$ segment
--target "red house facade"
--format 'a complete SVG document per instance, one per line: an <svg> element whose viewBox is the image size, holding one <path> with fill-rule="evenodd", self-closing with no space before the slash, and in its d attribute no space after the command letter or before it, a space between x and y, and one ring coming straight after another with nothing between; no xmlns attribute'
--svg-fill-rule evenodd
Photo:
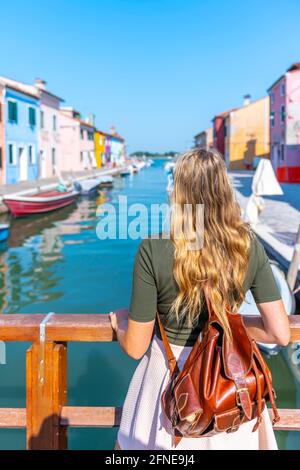
<svg viewBox="0 0 300 470"><path fill-rule="evenodd" d="M216 149L224 156L225 156L225 141L227 134L226 122L226 118L232 110L233 112L234 110L235 109L231 109L215 116L212 121L213 123L213 144Z"/></svg>

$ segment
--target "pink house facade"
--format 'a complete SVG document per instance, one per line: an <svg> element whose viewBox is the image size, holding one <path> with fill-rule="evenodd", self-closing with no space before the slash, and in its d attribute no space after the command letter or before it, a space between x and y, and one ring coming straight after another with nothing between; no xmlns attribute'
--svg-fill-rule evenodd
<svg viewBox="0 0 300 470"><path fill-rule="evenodd" d="M95 129L94 124L81 120L79 113L72 108L61 108L60 113L60 124L61 146L62 158L59 167L60 171L82 171L96 167L94 148L94 133Z"/></svg>
<svg viewBox="0 0 300 470"><path fill-rule="evenodd" d="M4 169L5 161L5 144L4 133L5 135L4 128L4 102L2 93L0 93L0 184L3 184L5 181L5 167Z"/></svg>
<svg viewBox="0 0 300 470"><path fill-rule="evenodd" d="M39 79L35 81L35 87L40 99L40 128L39 132L40 164L40 177L45 178L50 177L56 174L56 169L61 167L63 155L61 147L60 124L60 104L63 100L46 90L46 82Z"/></svg>
<svg viewBox="0 0 300 470"><path fill-rule="evenodd" d="M279 182L300 183L300 62L292 65L283 76L280 77L268 90L270 98L270 140L271 160Z"/></svg>

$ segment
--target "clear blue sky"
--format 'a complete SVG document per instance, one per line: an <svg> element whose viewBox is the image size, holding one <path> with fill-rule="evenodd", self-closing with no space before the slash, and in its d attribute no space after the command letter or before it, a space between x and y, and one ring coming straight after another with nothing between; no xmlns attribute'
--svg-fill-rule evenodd
<svg viewBox="0 0 300 470"><path fill-rule="evenodd" d="M63 97L68 105L72 105L84 114L95 112L97 126L107 131L112 123L127 140L129 152L140 149L162 151L172 149L181 151L190 145L194 134L208 126L214 114L242 104L242 95L249 93L256 99L264 95L269 85L280 76L293 61L300 61L300 0L149 0L1 0L0 45L0 74L31 83L35 77L44 78L48 83L49 90Z"/></svg>

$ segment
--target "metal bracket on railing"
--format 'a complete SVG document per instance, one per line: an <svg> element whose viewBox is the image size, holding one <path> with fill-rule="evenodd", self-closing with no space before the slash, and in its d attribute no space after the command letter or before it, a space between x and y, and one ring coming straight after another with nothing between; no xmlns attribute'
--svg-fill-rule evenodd
<svg viewBox="0 0 300 470"><path fill-rule="evenodd" d="M39 339L41 351L40 357L39 370L39 381L42 385L44 383L45 369L45 347L46 329L46 325L49 320L55 313L53 312L49 312L45 317L40 324L40 332Z"/></svg>

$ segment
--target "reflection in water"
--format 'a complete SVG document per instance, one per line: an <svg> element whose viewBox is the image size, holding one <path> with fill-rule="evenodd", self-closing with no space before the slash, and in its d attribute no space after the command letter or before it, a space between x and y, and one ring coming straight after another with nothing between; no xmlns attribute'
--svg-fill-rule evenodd
<svg viewBox="0 0 300 470"><path fill-rule="evenodd" d="M6 313L13 313L18 312L38 301L46 302L52 300L57 300L62 296L63 292L56 288L61 278L56 274L57 265L64 257L63 250L65 245L86 243L80 236L81 232L94 229L93 219L95 214L95 202L88 199L83 199L78 203L48 214L11 220L10 229L10 235L6 246L7 250L0 251L0 292L1 312ZM103 193L97 203L105 203L105 194Z"/></svg>
<svg viewBox="0 0 300 470"><path fill-rule="evenodd" d="M159 204L166 202L166 177L161 164L156 165L131 177L117 179L112 190L103 191L94 199L79 199L76 204L43 216L12 220L10 238L0 251L0 302L3 313L45 313L52 311L59 313L104 313L119 307L129 306L133 263L139 240L98 240L95 229L100 218L96 216L97 207L107 201L117 204L119 195L127 195L128 203ZM103 406L122 405L136 362L126 357L116 343L69 343L68 348L68 393L69 405ZM25 351L28 346L23 343L7 343L7 366L0 366L0 407L23 407L25 403ZM289 354L294 352L289 350L267 360L274 376L274 383L278 396L278 407L300 408L300 389L299 366L291 367ZM108 449L114 446L116 430L79 430L70 430L70 448L81 448ZM0 430L0 448L25 448L25 432L14 430ZM300 432L278 432L277 437L280 447L299 449ZM106 378L104 386L102 377Z"/></svg>

